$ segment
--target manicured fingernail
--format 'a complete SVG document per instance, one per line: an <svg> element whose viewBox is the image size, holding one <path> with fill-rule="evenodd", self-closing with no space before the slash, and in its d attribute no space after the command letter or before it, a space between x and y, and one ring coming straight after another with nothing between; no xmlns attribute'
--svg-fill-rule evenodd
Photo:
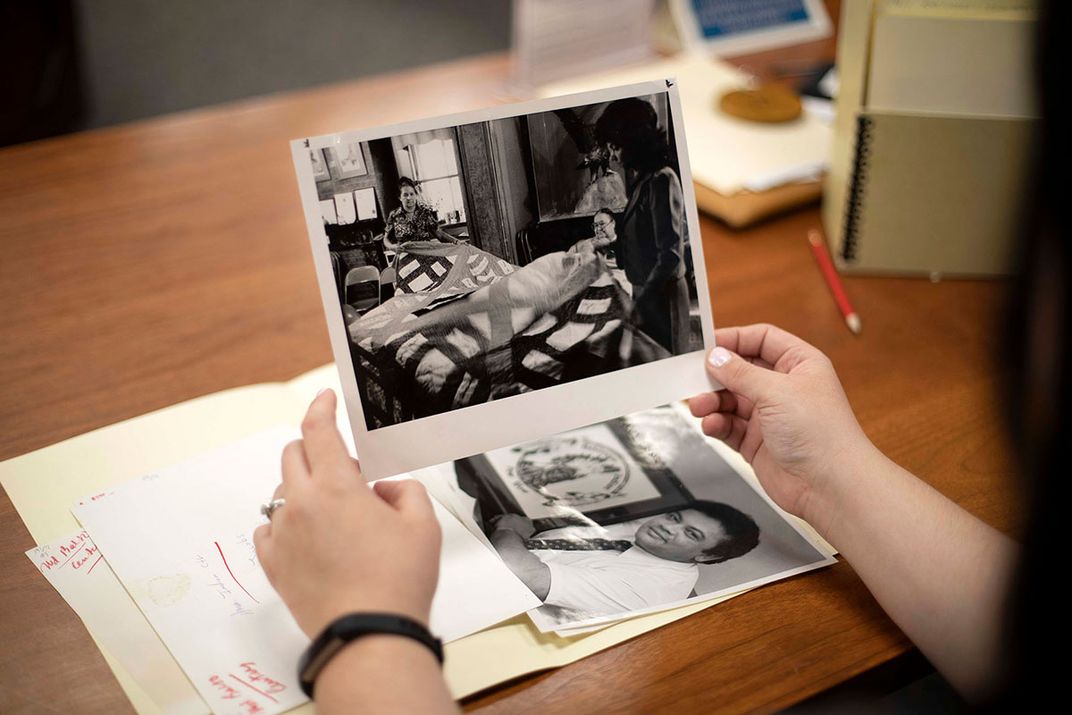
<svg viewBox="0 0 1072 715"><path fill-rule="evenodd" d="M726 365L732 358L732 354L724 348L720 347L715 347L708 356L708 360L711 365L717 368Z"/></svg>

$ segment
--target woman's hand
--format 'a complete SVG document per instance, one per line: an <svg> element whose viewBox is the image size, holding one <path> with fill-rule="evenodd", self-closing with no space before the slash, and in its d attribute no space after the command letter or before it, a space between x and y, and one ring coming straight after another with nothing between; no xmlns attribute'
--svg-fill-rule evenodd
<svg viewBox="0 0 1072 715"><path fill-rule="evenodd" d="M1013 542L886 458L865 438L830 362L819 350L780 329L764 324L716 331L717 346L708 357L708 372L728 389L691 398L692 414L703 417L703 430L739 451L752 465L764 489L779 506L811 523L850 563L889 615L961 694L980 699L994 686L1003 655L1002 626L1009 584L1015 572L1017 549Z"/></svg>
<svg viewBox="0 0 1072 715"><path fill-rule="evenodd" d="M831 519L840 483L852 479L858 467L878 453L860 428L829 359L818 349L781 329L768 325L752 325L716 330L716 348L708 355L707 370L726 390L698 395L688 401L693 415L703 418L702 431L734 448L752 465L762 486L780 507L818 526Z"/></svg>
<svg viewBox="0 0 1072 715"><path fill-rule="evenodd" d="M336 397L330 389L315 397L302 424L303 439L288 444L282 454L282 483L274 496L286 499L285 505L276 510L270 522L259 527L253 534L257 553L266 574L307 636L314 637L333 620L351 612L372 611L402 614L427 625L438 576L441 533L424 486L414 480L380 481L370 488L362 476L357 462L349 456L335 423Z"/></svg>

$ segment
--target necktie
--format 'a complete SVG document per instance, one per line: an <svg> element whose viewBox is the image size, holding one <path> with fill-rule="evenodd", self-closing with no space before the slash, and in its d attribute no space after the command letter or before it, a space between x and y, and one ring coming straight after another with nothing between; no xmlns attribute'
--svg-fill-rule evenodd
<svg viewBox="0 0 1072 715"><path fill-rule="evenodd" d="M633 543L627 540L614 540L598 538L590 538L586 539L525 539L525 547L532 550L546 549L550 550L573 551L589 551L602 550L623 552L632 547Z"/></svg>

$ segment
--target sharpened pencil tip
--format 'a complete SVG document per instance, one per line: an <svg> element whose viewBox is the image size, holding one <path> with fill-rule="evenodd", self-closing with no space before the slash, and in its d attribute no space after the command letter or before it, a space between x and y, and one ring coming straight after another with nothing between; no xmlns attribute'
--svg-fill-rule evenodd
<svg viewBox="0 0 1072 715"><path fill-rule="evenodd" d="M857 313L851 313L845 318L846 324L852 333L856 335L860 335L862 328L862 323Z"/></svg>

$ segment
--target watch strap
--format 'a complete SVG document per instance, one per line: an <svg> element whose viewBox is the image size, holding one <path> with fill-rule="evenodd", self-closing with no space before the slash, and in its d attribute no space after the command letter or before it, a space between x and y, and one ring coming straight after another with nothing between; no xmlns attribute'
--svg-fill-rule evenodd
<svg viewBox="0 0 1072 715"><path fill-rule="evenodd" d="M441 664L444 659L442 641L432 635L426 627L411 618L390 613L355 613L340 617L328 625L307 648L299 662L298 675L303 692L312 700L316 679L330 660L347 644L363 636L381 634L395 635L410 638L428 647Z"/></svg>

